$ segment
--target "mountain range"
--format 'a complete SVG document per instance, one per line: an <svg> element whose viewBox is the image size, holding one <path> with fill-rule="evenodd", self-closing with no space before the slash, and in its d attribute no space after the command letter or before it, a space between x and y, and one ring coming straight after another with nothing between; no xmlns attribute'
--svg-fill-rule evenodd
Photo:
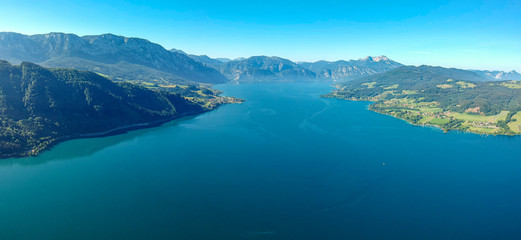
<svg viewBox="0 0 521 240"><path fill-rule="evenodd" d="M356 60L341 60L332 62L323 60L315 62L293 62L287 59L278 57L256 56L248 58L239 58L234 60L226 59L217 59L211 58L205 55L196 55L186 54L191 58L217 70L229 79L234 82L271 81L312 81L337 82L348 81L389 71L404 66L403 64L392 60L385 56L368 57ZM500 71L466 70L451 68L447 68L437 67L446 71L450 71L455 75L461 74L473 81L492 81L521 80L521 74L515 71L508 72Z"/></svg>
<svg viewBox="0 0 521 240"><path fill-rule="evenodd" d="M109 34L86 36L81 37L73 34L57 33L30 35L8 32L2 32L0 36L0 58L15 63L25 61L34 62L43 66L50 67L72 68L93 71L104 75L114 80L120 80L168 85L174 83L191 82L210 83L266 81L341 81L354 79L390 70L402 65L385 57L369 57L365 59L333 62L320 61L315 63L297 63L278 57L255 56L248 58L240 58L232 60L224 58L214 59L204 55L187 54L181 50L175 49L167 50L161 46L144 39L136 38L131 38Z"/></svg>
<svg viewBox="0 0 521 240"><path fill-rule="evenodd" d="M144 39L123 37L110 34L80 37L73 34L55 33L32 35L0 32L0 57L21 65L11 65L8 61L0 60L0 157L34 155L60 141L70 138L92 136L131 126L142 126L157 122L164 122L183 115L207 111L226 103L240 102L240 99L219 96L219 91L208 88L208 84L232 82L239 83L271 81L306 81L343 82L331 96L350 99L368 99L377 95L384 98L415 98L438 103L441 107L458 112L477 108L480 114L490 115L505 110L514 112L521 108L518 83L504 80L521 80L518 72L483 71L427 66L405 66L384 56L372 57L356 60L330 62L326 61L296 63L280 57L258 56L234 59L216 59L203 55L191 55L175 49L167 50L161 46Z"/></svg>
<svg viewBox="0 0 521 240"><path fill-rule="evenodd" d="M326 82L330 81L334 82L341 81L345 81L381 73L404 65L391 60L384 56L374 57L368 57L364 59L356 60L330 62L326 61L296 63L284 58L263 56L255 56L248 58L241 58L233 60L225 60L214 59L204 55L187 55L190 57L208 66L216 69L229 79L234 82L273 81L322 81Z"/></svg>
<svg viewBox="0 0 521 240"><path fill-rule="evenodd" d="M65 67L98 72L117 80L148 81L181 82L190 81L204 83L223 83L228 81L225 77L213 68L208 67L184 54L166 50L161 46L144 39L136 38L131 38L109 34L86 36L80 37L74 34L56 33L29 35L7 32L1 32L0 37L0 58L15 63L26 61L37 63L48 67Z"/></svg>
<svg viewBox="0 0 521 240"><path fill-rule="evenodd" d="M514 80L521 80L521 74L514 70L509 72L501 71L488 71L476 70L472 70L475 72L483 76L492 81Z"/></svg>
<svg viewBox="0 0 521 240"><path fill-rule="evenodd" d="M33 62L48 67L72 68L97 72L113 80L129 81L147 84L166 85L184 83L184 84L237 82L270 81L315 81L334 82L347 81L388 71L403 66L403 65L384 56L371 57L355 60L304 62L296 63L280 57L255 56L247 58L240 58L232 60L224 58L211 58L205 55L198 55L188 54L181 50L175 49L167 50L160 45L144 39L127 37L108 34L85 36L81 37L73 34L57 33L30 35L8 32L0 32L0 58L16 64L25 61ZM478 74L492 81L501 80L521 80L521 74L514 71L510 72L494 71L474 71Z"/></svg>
<svg viewBox="0 0 521 240"><path fill-rule="evenodd" d="M219 67L219 71L232 81L237 82L271 81L312 81L316 79L316 74L310 70L306 69L295 63L289 60L277 57L256 56L245 59L229 61L220 65Z"/></svg>
<svg viewBox="0 0 521 240"><path fill-rule="evenodd" d="M337 81L346 81L385 72L402 66L404 65L389 59L385 56L373 57L370 56L363 59L346 61L342 60L333 62L324 61L310 62L305 62L299 63L299 65L316 73L318 79Z"/></svg>

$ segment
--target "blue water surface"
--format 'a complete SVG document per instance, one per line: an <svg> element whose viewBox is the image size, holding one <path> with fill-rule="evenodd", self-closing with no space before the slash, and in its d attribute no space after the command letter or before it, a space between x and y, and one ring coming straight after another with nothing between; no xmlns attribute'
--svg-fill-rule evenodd
<svg viewBox="0 0 521 240"><path fill-rule="evenodd" d="M367 110L370 103L318 98L332 89L329 85L314 83L265 83L239 85L217 85L227 95L246 99L246 103L228 105L202 115L180 119L155 128L139 130L115 136L67 141L34 158L0 160L0 239L228 239L286 239L290 240L329 239L521 239L521 137L487 136L457 132L444 133L437 128L413 126L401 120Z"/></svg>

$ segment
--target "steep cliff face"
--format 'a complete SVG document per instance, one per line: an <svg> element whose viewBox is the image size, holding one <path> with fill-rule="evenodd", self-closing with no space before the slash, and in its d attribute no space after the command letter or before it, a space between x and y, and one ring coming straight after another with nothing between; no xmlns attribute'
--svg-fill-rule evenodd
<svg viewBox="0 0 521 240"><path fill-rule="evenodd" d="M29 61L52 67L71 67L86 70L96 71L118 79L133 80L135 79L127 79L130 74L123 74L119 72L132 71L132 67L124 67L128 65L134 65L139 67L142 72L141 76L145 77L147 72L151 72L152 76L167 78L173 81L190 81L206 83L222 83L228 80L216 70L194 60L183 53L168 51L161 46L144 39L119 36L108 34L80 37L73 34L53 33L28 36L16 33L0 33L0 58L16 63L24 61Z"/></svg>
<svg viewBox="0 0 521 240"><path fill-rule="evenodd" d="M384 56L380 56L378 57L368 57L364 59L346 61L342 60L334 62L321 61L310 63L300 63L299 65L316 73L318 79L321 79L335 81L345 81L381 73L397 68L403 65Z"/></svg>
<svg viewBox="0 0 521 240"><path fill-rule="evenodd" d="M316 79L316 74L309 70L301 67L295 63L289 60L277 57L256 56L245 59L234 60L224 63L221 68L220 71L232 81L241 82L264 81L312 81Z"/></svg>

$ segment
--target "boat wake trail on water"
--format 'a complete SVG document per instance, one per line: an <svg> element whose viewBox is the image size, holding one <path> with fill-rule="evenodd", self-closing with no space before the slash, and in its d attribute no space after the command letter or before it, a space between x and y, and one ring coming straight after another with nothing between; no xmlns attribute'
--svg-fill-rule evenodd
<svg viewBox="0 0 521 240"><path fill-rule="evenodd" d="M320 110L312 114L309 118L305 119L299 124L299 128L303 129L304 130L310 130L317 133L324 134L328 132L315 124L311 123L311 121L316 117L328 110L330 106L330 103L320 98L319 99L320 101L326 105Z"/></svg>
<svg viewBox="0 0 521 240"><path fill-rule="evenodd" d="M380 185L380 183L384 180L385 176L378 178L375 182L374 182L365 187L363 191L358 195L358 197L353 200L321 209L314 211L313 214L322 214L324 213L342 209L343 208L354 206L360 203L367 196L373 192L377 190Z"/></svg>
<svg viewBox="0 0 521 240"><path fill-rule="evenodd" d="M361 202L361 200L369 194L369 192L360 196L352 202L347 203L334 206L330 207L315 211L314 214L318 214L327 212L335 210L346 207L348 207L356 205Z"/></svg>

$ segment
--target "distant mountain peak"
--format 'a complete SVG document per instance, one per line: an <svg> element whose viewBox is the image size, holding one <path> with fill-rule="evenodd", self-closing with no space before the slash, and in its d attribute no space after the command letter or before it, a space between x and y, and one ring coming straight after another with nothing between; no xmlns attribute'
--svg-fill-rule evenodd
<svg viewBox="0 0 521 240"><path fill-rule="evenodd" d="M477 70L472 70L475 72L485 77L489 78L489 80L495 80L499 81L508 80L521 80L521 74L514 70L513 70L509 72L501 71L497 71Z"/></svg>
<svg viewBox="0 0 521 240"><path fill-rule="evenodd" d="M383 55L379 56L371 57L373 56L368 56L365 58L361 60L368 61L378 62L383 61L389 61L390 59Z"/></svg>
<svg viewBox="0 0 521 240"><path fill-rule="evenodd" d="M187 53L183 51L178 49L173 48L168 51L172 52L179 53L183 54L188 55Z"/></svg>

